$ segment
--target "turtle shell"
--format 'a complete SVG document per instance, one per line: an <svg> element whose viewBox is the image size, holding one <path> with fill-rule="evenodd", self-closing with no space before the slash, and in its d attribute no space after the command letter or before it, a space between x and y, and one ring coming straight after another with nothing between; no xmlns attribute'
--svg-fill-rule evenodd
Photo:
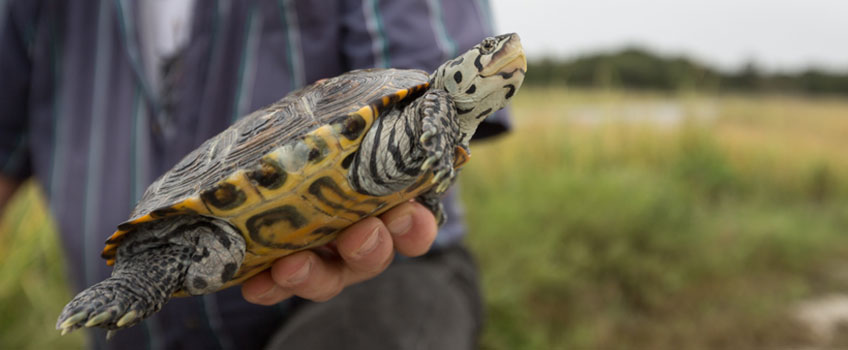
<svg viewBox="0 0 848 350"><path fill-rule="evenodd" d="M115 262L117 247L142 224L178 215L200 215L225 220L241 232L247 244L245 260L235 276L225 287L235 284L265 269L276 258L296 251L323 244L331 240L335 233L366 216L375 215L422 192L424 186L412 186L407 192L381 197L373 197L358 193L348 184L347 171L364 135L378 117L390 108L402 106L421 95L429 86L429 74L416 70L371 69L350 72L337 77L323 80L297 91L268 107L246 116L224 131L204 143L150 185L127 221L119 225L117 231L107 240L102 255L110 266Z"/></svg>

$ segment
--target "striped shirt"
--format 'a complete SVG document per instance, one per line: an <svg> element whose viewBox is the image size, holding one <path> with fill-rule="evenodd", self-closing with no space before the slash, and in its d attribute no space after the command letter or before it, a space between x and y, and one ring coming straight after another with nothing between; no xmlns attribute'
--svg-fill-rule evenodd
<svg viewBox="0 0 848 350"><path fill-rule="evenodd" d="M43 187L60 231L75 291L108 277L111 271L99 256L105 239L127 216L147 186L194 148L252 110L258 109L309 83L353 69L372 67L418 68L431 71L443 61L472 46L493 31L486 0L310 0L196 1L192 13L190 35L180 54L165 66L162 83L152 85L139 32L139 2L128 0L0 0L0 173L16 178L35 177ZM244 302L237 287L211 295L172 300L162 311L138 326L121 331L107 344L102 331L92 331L91 345L96 348L173 348L224 349L261 347L292 307L291 301L269 308ZM464 234L460 212L451 199L446 204L451 220L441 230L436 244L448 244ZM489 118L478 130L478 136L494 135L508 128L506 116L502 113Z"/></svg>

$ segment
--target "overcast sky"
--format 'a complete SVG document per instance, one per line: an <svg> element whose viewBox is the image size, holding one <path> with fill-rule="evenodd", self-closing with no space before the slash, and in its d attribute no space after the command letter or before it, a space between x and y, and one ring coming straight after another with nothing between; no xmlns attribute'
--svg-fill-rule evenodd
<svg viewBox="0 0 848 350"><path fill-rule="evenodd" d="M496 29L501 32L518 32L530 57L549 55L572 56L631 45L639 45L666 53L684 54L724 68L736 68L752 60L769 69L795 69L815 64L848 72L848 0L580 0L489 0L493 9Z"/></svg>

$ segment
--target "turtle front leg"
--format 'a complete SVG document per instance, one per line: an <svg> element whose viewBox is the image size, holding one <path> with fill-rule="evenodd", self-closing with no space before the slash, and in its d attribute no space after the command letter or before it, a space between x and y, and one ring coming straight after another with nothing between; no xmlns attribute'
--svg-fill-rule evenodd
<svg viewBox="0 0 848 350"><path fill-rule="evenodd" d="M245 243L243 237L229 225L209 220L183 218L141 228L121 244L112 276L80 292L64 307L55 327L65 333L84 327L98 327L115 330L132 326L161 309L176 291L183 290L193 295L206 294L215 291L232 278L243 260L245 252Z"/></svg>
<svg viewBox="0 0 848 350"><path fill-rule="evenodd" d="M383 196L406 189L413 185L429 172L433 173L433 183L438 183L439 192L446 190L455 174L453 167L454 154L459 138L459 131L455 108L447 92L440 90L431 90L404 108L394 109L377 119L365 135L349 169L348 178L353 188L361 193L376 196Z"/></svg>
<svg viewBox="0 0 848 350"><path fill-rule="evenodd" d="M420 203L430 210L433 214L436 219L438 226L442 226L445 222L447 218L442 201L442 197L441 193L437 193L435 189L424 193L416 197L416 201Z"/></svg>
<svg viewBox="0 0 848 350"><path fill-rule="evenodd" d="M419 148L423 150L426 157L421 166L421 170L426 172L432 170L433 174L431 181L436 186L415 199L430 210L436 218L439 227L445 222L446 216L441 199L443 193L455 182L457 171L454 167L455 156L458 142L461 138L456 116L457 112L447 93L441 90L434 90L422 97L420 108L421 122L421 133L419 137Z"/></svg>
<svg viewBox="0 0 848 350"><path fill-rule="evenodd" d="M421 133L419 137L419 147L423 150L426 157L421 166L421 170L426 171L432 170L433 174L432 183L437 184L435 188L436 194L441 194L453 183L456 173L454 166L454 156L460 131L456 116L457 112L447 93L442 90L433 90L424 95L420 106L421 122Z"/></svg>

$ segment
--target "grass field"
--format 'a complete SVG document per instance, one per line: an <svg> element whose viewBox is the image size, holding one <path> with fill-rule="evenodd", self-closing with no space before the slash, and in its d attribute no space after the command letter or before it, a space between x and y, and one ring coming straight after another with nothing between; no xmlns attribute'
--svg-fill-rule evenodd
<svg viewBox="0 0 848 350"><path fill-rule="evenodd" d="M482 268L489 316L481 346L485 349L705 349L798 347L816 342L790 314L796 302L848 288L848 277L842 268L848 259L848 103L837 99L782 96L709 96L524 88L513 103L515 129L512 135L474 145L472 160L462 174L461 184L472 232L469 239ZM11 206L0 226L0 348L74 348L83 344L79 334L60 338L53 328L55 317L69 296L55 233L45 215L37 191L30 185ZM835 339L828 345L848 347L848 339Z"/></svg>
<svg viewBox="0 0 848 350"><path fill-rule="evenodd" d="M848 102L780 96L758 97L716 97L528 89L513 103L517 126L512 136L476 146L462 182L472 228L471 242L482 267L490 317L482 345L487 349L687 349L771 348L808 344L814 340L790 315L793 304L800 300L848 287L842 267L848 254L848 156Z"/></svg>

